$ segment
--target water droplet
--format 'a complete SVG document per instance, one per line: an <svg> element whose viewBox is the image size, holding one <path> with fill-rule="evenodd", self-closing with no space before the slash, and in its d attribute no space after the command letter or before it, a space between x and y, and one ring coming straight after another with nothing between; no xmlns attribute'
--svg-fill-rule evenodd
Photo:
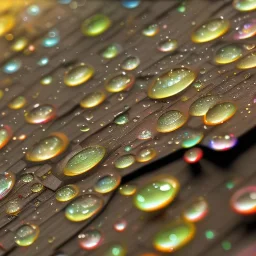
<svg viewBox="0 0 256 256"><path fill-rule="evenodd" d="M147 140L152 138L152 132L146 129L142 130L138 135L137 138L140 140Z"/></svg>
<svg viewBox="0 0 256 256"><path fill-rule="evenodd" d="M64 186L57 190L55 197L57 201L64 202L68 201L75 198L78 195L79 191L78 186L71 184L68 185Z"/></svg>
<svg viewBox="0 0 256 256"><path fill-rule="evenodd" d="M187 150L184 155L184 159L186 162L191 164L196 163L201 160L201 159L203 156L203 151L199 148L192 148L188 150Z"/></svg>
<svg viewBox="0 0 256 256"><path fill-rule="evenodd" d="M198 27L192 34L192 41L196 43L202 43L210 41L215 39L218 38L223 35L229 30L230 26L230 25L229 21L222 19L218 18L209 21Z"/></svg>
<svg viewBox="0 0 256 256"><path fill-rule="evenodd" d="M122 4L125 8L132 9L138 7L140 3L140 0L122 0Z"/></svg>
<svg viewBox="0 0 256 256"><path fill-rule="evenodd" d="M102 241L102 234L97 230L90 230L86 232L83 234L81 234L77 237L79 237L79 244L82 249L87 250L92 250L98 247Z"/></svg>
<svg viewBox="0 0 256 256"><path fill-rule="evenodd" d="M106 16L102 14L97 14L85 20L82 24L82 31L84 35L89 36L97 36L105 32L111 26L111 22L109 18Z"/></svg>
<svg viewBox="0 0 256 256"><path fill-rule="evenodd" d="M129 120L128 116L129 115L123 114L118 116L114 119L114 123L118 124L119 125L123 125L129 122Z"/></svg>
<svg viewBox="0 0 256 256"><path fill-rule="evenodd" d="M25 116L26 121L31 124L39 124L46 123L50 121L55 118L56 114L56 111L54 107L48 104L46 104L34 108L29 112L26 113Z"/></svg>
<svg viewBox="0 0 256 256"><path fill-rule="evenodd" d="M256 186L249 186L240 189L236 192L234 194L231 199L231 205L234 211L240 214L245 215L255 214L256 212Z"/></svg>
<svg viewBox="0 0 256 256"><path fill-rule="evenodd" d="M158 210L163 208L170 204L174 199L178 193L180 187L179 183L175 178L171 177L166 177L164 178L159 178L155 180L150 182L138 190L134 196L134 205L139 209L143 211L149 212Z"/></svg>
<svg viewBox="0 0 256 256"><path fill-rule="evenodd" d="M109 45L102 53L101 56L106 59L111 59L115 57L122 51L122 47L118 44L113 44Z"/></svg>
<svg viewBox="0 0 256 256"><path fill-rule="evenodd" d="M154 248L161 252L174 252L176 251L188 243L192 240L195 234L195 225L192 223L184 221L178 221L170 224L166 226L155 235L153 242Z"/></svg>
<svg viewBox="0 0 256 256"><path fill-rule="evenodd" d="M207 201L203 198L199 198L188 207L183 213L183 218L189 222L197 222L203 219L208 213L208 205Z"/></svg>
<svg viewBox="0 0 256 256"><path fill-rule="evenodd" d="M5 15L1 15L0 20L0 36L2 36L12 30L15 24L15 19L13 15L7 14Z"/></svg>
<svg viewBox="0 0 256 256"><path fill-rule="evenodd" d="M254 52L252 52L247 55L240 60L239 60L237 64L237 68L242 69L248 69L255 68L256 66L256 51Z"/></svg>
<svg viewBox="0 0 256 256"><path fill-rule="evenodd" d="M125 220L121 219L122 220L118 220L114 225L114 229L119 232L121 232L125 230L127 226L127 222Z"/></svg>
<svg viewBox="0 0 256 256"><path fill-rule="evenodd" d="M10 127L5 125L6 126L0 127L0 149L2 149L10 140L12 136L12 131Z"/></svg>
<svg viewBox="0 0 256 256"><path fill-rule="evenodd" d="M20 68L22 64L21 61L17 59L12 59L14 60L11 60L4 65L3 70L4 72L8 74L12 74L18 71Z"/></svg>
<svg viewBox="0 0 256 256"><path fill-rule="evenodd" d="M162 52L171 52L177 49L178 45L178 42L176 40L172 39L166 39L168 40L161 41L158 45L158 50Z"/></svg>
<svg viewBox="0 0 256 256"><path fill-rule="evenodd" d="M235 40L240 40L253 37L256 33L256 19L251 19L244 23L234 35L235 36L233 36Z"/></svg>
<svg viewBox="0 0 256 256"><path fill-rule="evenodd" d="M203 116L207 113L209 109L215 105L218 101L218 97L216 96L211 95L207 95L199 98L190 105L189 111L190 115L195 116Z"/></svg>
<svg viewBox="0 0 256 256"><path fill-rule="evenodd" d="M235 113L237 109L234 104L233 104L229 102L225 102L218 104L209 109L207 113L205 114L204 119L205 124L210 125L217 125L222 123L230 119Z"/></svg>
<svg viewBox="0 0 256 256"><path fill-rule="evenodd" d="M26 100L24 96L18 96L14 98L8 105L9 108L15 110L19 109L24 107L26 103Z"/></svg>
<svg viewBox="0 0 256 256"><path fill-rule="evenodd" d="M237 138L232 135L227 135L223 136L214 136L210 141L210 148L211 148L217 151L223 151L228 150L234 147L237 143Z"/></svg>
<svg viewBox="0 0 256 256"><path fill-rule="evenodd" d="M13 174L9 172L5 172L0 174L0 200L7 196L12 189L15 183L15 178L14 174Z"/></svg>
<svg viewBox="0 0 256 256"><path fill-rule="evenodd" d="M198 144L202 140L204 135L202 134L204 133L199 132L195 132L193 133L186 133L185 132L184 137L182 141L182 147L185 148L189 148L194 146Z"/></svg>
<svg viewBox="0 0 256 256"><path fill-rule="evenodd" d="M44 66L48 64L49 60L47 57L43 57L36 63L40 66Z"/></svg>
<svg viewBox="0 0 256 256"><path fill-rule="evenodd" d="M156 128L158 132L164 133L171 132L179 128L184 125L187 120L187 117L181 112L177 110L170 110L159 117L157 122L157 126Z"/></svg>
<svg viewBox="0 0 256 256"><path fill-rule="evenodd" d="M186 68L175 68L177 69L172 69L156 78L153 82L149 87L148 92L148 96L153 99L160 99L169 97L177 94L187 88L196 78L196 73Z"/></svg>
<svg viewBox="0 0 256 256"><path fill-rule="evenodd" d="M40 12L40 7L37 5L30 5L27 9L27 13L32 16L37 16Z"/></svg>
<svg viewBox="0 0 256 256"><path fill-rule="evenodd" d="M240 46L234 45L228 45L223 47L222 47L217 51L214 59L216 63L221 64L227 64L235 61L239 59L242 55L242 49Z"/></svg>
<svg viewBox="0 0 256 256"><path fill-rule="evenodd" d="M21 205L19 200L13 200L9 201L6 205L6 209L5 210L6 214L11 215L17 215L21 210Z"/></svg>
<svg viewBox="0 0 256 256"><path fill-rule="evenodd" d="M45 37L43 38L41 43L43 47L50 48L55 46L59 43L60 39L59 33L58 30L54 29L50 31L49 31Z"/></svg>
<svg viewBox="0 0 256 256"><path fill-rule="evenodd" d="M71 86L71 87L80 85L83 83L84 83L90 79L91 79L94 74L94 70L93 67L87 64L82 63L68 69L64 76L64 82L67 86Z"/></svg>
<svg viewBox="0 0 256 256"><path fill-rule="evenodd" d="M139 162L147 162L151 160L156 156L156 152L155 149L151 148L146 148L141 150L140 150L136 156L136 160Z"/></svg>
<svg viewBox="0 0 256 256"><path fill-rule="evenodd" d="M86 194L76 199L70 203L67 207L65 211L65 214L66 218L72 221L77 222L86 220L95 215L100 211L103 206L103 200L99 197L93 194Z"/></svg>
<svg viewBox="0 0 256 256"><path fill-rule="evenodd" d="M150 37L154 36L159 33L159 26L157 24L154 24L150 25L143 30L142 33L144 36Z"/></svg>
<svg viewBox="0 0 256 256"><path fill-rule="evenodd" d="M47 76L43 78L40 80L41 85L42 84L43 85L47 85L51 84L53 80L51 76Z"/></svg>
<svg viewBox="0 0 256 256"><path fill-rule="evenodd" d="M117 93L115 92L120 92L127 89L131 88L135 81L135 79L133 75L131 74L125 74L121 73L121 74L116 75L107 80L105 87L107 91Z"/></svg>
<svg viewBox="0 0 256 256"><path fill-rule="evenodd" d="M116 160L114 164L116 168L121 169L123 169L131 166L135 161L135 157L133 155L127 154L129 155L124 155L120 157Z"/></svg>
<svg viewBox="0 0 256 256"><path fill-rule="evenodd" d="M234 8L240 11L251 11L256 9L256 1L254 0L234 0L233 3Z"/></svg>
<svg viewBox="0 0 256 256"><path fill-rule="evenodd" d="M28 44L28 39L24 37L21 37L16 40L15 41L11 46L11 50L17 52L24 50L25 48Z"/></svg>
<svg viewBox="0 0 256 256"><path fill-rule="evenodd" d="M123 245L119 244L113 244L111 245L106 248L104 248L104 252L100 255L107 256L126 256L127 249L126 251L126 249Z"/></svg>
<svg viewBox="0 0 256 256"><path fill-rule="evenodd" d="M130 71L128 70L133 70L137 68L138 67L140 63L140 59L138 57L134 56L130 56L126 58L123 62L121 66L122 66L122 69L126 70Z"/></svg>
<svg viewBox="0 0 256 256"><path fill-rule="evenodd" d="M136 186L134 185L128 184L126 184L124 185L119 188L119 192L121 195L128 196L134 195L136 191Z"/></svg>
<svg viewBox="0 0 256 256"><path fill-rule="evenodd" d="M35 225L29 224L24 224L17 230L14 238L17 245L18 244L20 246L28 246L34 243L37 238L38 238L40 231L39 232L39 227Z"/></svg>
<svg viewBox="0 0 256 256"><path fill-rule="evenodd" d="M44 188L44 186L40 183L36 183L31 186L31 191L35 193L37 193L41 192Z"/></svg>
<svg viewBox="0 0 256 256"><path fill-rule="evenodd" d="M25 183L29 183L29 182L33 181L34 177L33 174L29 173L27 173L21 176L21 180Z"/></svg>
<svg viewBox="0 0 256 256"><path fill-rule="evenodd" d="M91 93L90 93L84 97L80 103L80 106L84 108L92 108L97 106L101 104L106 98L106 96L104 92L100 91L96 91Z"/></svg>
<svg viewBox="0 0 256 256"><path fill-rule="evenodd" d="M74 155L67 163L64 169L64 174L67 176L74 176L82 174L90 170L97 165L98 165L105 155L106 151L104 147L97 145L92 145L94 146L89 146L85 148L81 151Z"/></svg>
<svg viewBox="0 0 256 256"><path fill-rule="evenodd" d="M119 175L107 175L105 176L100 178L96 183L94 187L94 190L99 193L108 193L116 189L119 185L121 181L121 179Z"/></svg>

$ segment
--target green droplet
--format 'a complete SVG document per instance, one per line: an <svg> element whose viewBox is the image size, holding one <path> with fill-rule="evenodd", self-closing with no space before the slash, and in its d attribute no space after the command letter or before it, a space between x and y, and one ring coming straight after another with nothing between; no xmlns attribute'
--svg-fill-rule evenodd
<svg viewBox="0 0 256 256"><path fill-rule="evenodd" d="M177 40L171 39L166 39L168 40L161 41L158 45L158 50L162 52L171 52L177 49L178 45L178 44Z"/></svg>
<svg viewBox="0 0 256 256"><path fill-rule="evenodd" d="M130 56L126 58L123 62L121 66L122 66L122 69L127 70L132 70L136 69L139 65L140 63L140 59L137 57L134 56Z"/></svg>
<svg viewBox="0 0 256 256"><path fill-rule="evenodd" d="M192 41L198 43L202 43L206 42L211 41L223 35L229 30L230 26L230 24L228 20L218 18L209 21L198 27L192 34Z"/></svg>
<svg viewBox="0 0 256 256"><path fill-rule="evenodd" d="M40 231L39 232L39 227L35 225L28 224L24 224L16 231L15 238L14 237L16 244L18 244L20 246L28 246L34 243L37 238L38 238Z"/></svg>
<svg viewBox="0 0 256 256"><path fill-rule="evenodd" d="M129 120L128 116L129 115L123 114L118 116L114 119L114 123L118 124L119 125L123 125L129 122Z"/></svg>
<svg viewBox="0 0 256 256"><path fill-rule="evenodd" d="M188 243L192 240L195 234L195 227L193 223L191 223L183 221L177 221L166 226L155 235L153 242L154 248L161 252L171 252L171 253L176 251Z"/></svg>
<svg viewBox="0 0 256 256"><path fill-rule="evenodd" d="M5 172L0 174L0 200L7 196L12 189L15 183L15 178L14 174L13 174L9 172Z"/></svg>
<svg viewBox="0 0 256 256"><path fill-rule="evenodd" d="M136 156L136 160L139 162L147 162L151 160L156 156L156 152L155 149L151 148L146 148L141 150L140 150Z"/></svg>
<svg viewBox="0 0 256 256"><path fill-rule="evenodd" d="M129 196L133 195L136 191L136 186L134 185L128 184L126 184L124 185L119 188L119 192L120 194L125 196Z"/></svg>
<svg viewBox="0 0 256 256"><path fill-rule="evenodd" d="M105 249L103 254L101 255L106 256L126 256L126 251L125 247L119 244L114 244Z"/></svg>
<svg viewBox="0 0 256 256"><path fill-rule="evenodd" d="M148 92L148 96L153 99L160 99L169 97L177 94L187 88L196 78L196 73L188 69L184 68L177 68L169 71L156 78L153 82L149 87Z"/></svg>
<svg viewBox="0 0 256 256"><path fill-rule="evenodd" d="M121 169L127 168L128 167L132 165L135 161L135 157L132 155L124 155L120 157L115 161L115 163L114 164L116 168Z"/></svg>
<svg viewBox="0 0 256 256"><path fill-rule="evenodd" d="M82 63L78 65L77 65L72 68L68 68L70 69L65 73L64 80L64 82L66 85L71 87L81 85L81 84L86 82L90 79L91 79L94 74L94 70L93 67L87 64Z"/></svg>
<svg viewBox="0 0 256 256"><path fill-rule="evenodd" d="M89 36L97 36L103 33L110 27L111 23L110 19L106 16L102 14L97 14L85 20L82 24L82 31L84 35Z"/></svg>
<svg viewBox="0 0 256 256"><path fill-rule="evenodd" d="M106 175L98 180L95 185L94 188L95 191L101 193L108 193L116 189L119 185L121 181L121 180L120 176L116 175Z"/></svg>
<svg viewBox="0 0 256 256"><path fill-rule="evenodd" d="M26 101L25 97L21 96L18 96L14 98L8 105L9 108L15 110L19 109L25 106L26 102Z"/></svg>
<svg viewBox="0 0 256 256"><path fill-rule="evenodd" d="M243 12L255 10L256 8L256 0L234 0L233 3L234 8L238 10Z"/></svg>
<svg viewBox="0 0 256 256"><path fill-rule="evenodd" d="M252 52L244 57L240 60L238 61L237 66L238 69L248 69L255 68L256 66L256 51L255 51L253 52Z"/></svg>
<svg viewBox="0 0 256 256"><path fill-rule="evenodd" d="M221 244L223 249L226 251L230 250L232 247L231 243L228 241L223 241Z"/></svg>
<svg viewBox="0 0 256 256"><path fill-rule="evenodd" d="M31 186L31 191L35 193L37 193L41 192L44 188L44 186L40 183L36 183Z"/></svg>
<svg viewBox="0 0 256 256"><path fill-rule="evenodd" d="M213 239L215 236L214 232L210 230L207 230L205 233L206 238L209 240Z"/></svg>
<svg viewBox="0 0 256 256"><path fill-rule="evenodd" d="M151 25L150 25L143 30L142 33L144 35L148 37L151 37L156 35L159 31L159 26L157 24L153 24Z"/></svg>
<svg viewBox="0 0 256 256"><path fill-rule="evenodd" d="M210 108L214 106L218 101L218 97L217 96L209 95L208 96L204 96L199 98L190 105L189 111L190 115L195 116L204 116Z"/></svg>
<svg viewBox="0 0 256 256"><path fill-rule="evenodd" d="M184 125L187 120L187 118L182 112L175 110L171 110L167 112L160 116L157 122L157 126L156 128L158 132L164 133L171 132L179 128Z"/></svg>
<svg viewBox="0 0 256 256"><path fill-rule="evenodd" d="M204 115L204 120L205 124L210 125L215 125L220 124L228 120L235 114L237 109L235 105L231 103L227 102L223 102L223 103L218 104L209 109L205 116Z"/></svg>
<svg viewBox="0 0 256 256"><path fill-rule="evenodd" d="M101 104L106 98L106 96L104 92L100 91L96 91L91 93L90 93L84 97L80 103L80 106L84 108L92 108L97 106Z"/></svg>
<svg viewBox="0 0 256 256"><path fill-rule="evenodd" d="M101 56L106 59L111 59L115 57L122 51L122 47L118 44L113 44L109 45L102 53Z"/></svg>
<svg viewBox="0 0 256 256"><path fill-rule="evenodd" d="M77 222L86 220L93 216L100 211L103 205L103 200L99 197L93 194L86 194L76 199L68 205L65 211L65 214L66 218L72 221Z"/></svg>
<svg viewBox="0 0 256 256"><path fill-rule="evenodd" d="M134 84L135 80L134 76L131 74L122 74L124 73L116 75L115 76L108 79L105 85L106 90L110 92L114 92L114 93L123 91L128 89Z"/></svg>
<svg viewBox="0 0 256 256"><path fill-rule="evenodd" d="M204 133L199 132L195 132L191 134L186 134L184 135L184 139L182 141L182 147L185 148L190 148L198 144L202 140L204 135L202 134Z"/></svg>
<svg viewBox="0 0 256 256"><path fill-rule="evenodd" d="M104 147L97 145L93 145L95 146L89 146L84 149L73 156L67 163L64 169L64 174L67 176L74 176L82 174L88 171L97 165L98 165L105 155L106 151Z"/></svg>
<svg viewBox="0 0 256 256"><path fill-rule="evenodd" d="M78 187L75 185L69 184L71 185L68 185L64 186L57 190L55 197L57 201L64 202L68 201L74 198L78 195L79 191Z"/></svg>
<svg viewBox="0 0 256 256"><path fill-rule="evenodd" d="M124 151L129 152L133 149L132 148L129 144L128 146L125 146Z"/></svg>
<svg viewBox="0 0 256 256"><path fill-rule="evenodd" d="M216 63L221 64L226 64L231 63L239 59L242 55L242 48L236 45L229 45L227 46L221 47L216 53L215 57L214 59Z"/></svg>
<svg viewBox="0 0 256 256"><path fill-rule="evenodd" d="M175 178L171 177L168 177L164 178L160 178L147 184L143 187L138 190L134 196L134 205L140 210L149 212L161 209L165 207L173 201L176 196L178 192L180 187L178 182Z"/></svg>

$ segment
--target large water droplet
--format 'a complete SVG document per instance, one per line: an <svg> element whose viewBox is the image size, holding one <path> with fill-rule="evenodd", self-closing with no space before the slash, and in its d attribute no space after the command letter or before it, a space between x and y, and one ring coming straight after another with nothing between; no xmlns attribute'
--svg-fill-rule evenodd
<svg viewBox="0 0 256 256"><path fill-rule="evenodd" d="M254 52L252 52L247 55L240 60L239 60L237 64L237 68L242 69L248 69L255 68L256 66L256 51Z"/></svg>
<svg viewBox="0 0 256 256"><path fill-rule="evenodd" d="M110 92L114 92L114 93L129 89L133 84L134 84L135 80L134 76L131 74L125 74L121 73L121 74L116 75L107 80L107 81L105 85L106 90Z"/></svg>
<svg viewBox="0 0 256 256"><path fill-rule="evenodd" d="M5 172L0 174L0 200L7 196L12 189L15 183L15 178L14 174L13 174L9 172Z"/></svg>
<svg viewBox="0 0 256 256"><path fill-rule="evenodd" d="M96 91L91 93L90 93L84 97L80 103L80 106L84 108L92 108L97 106L101 104L106 98L106 96L104 92L100 91Z"/></svg>
<svg viewBox="0 0 256 256"><path fill-rule="evenodd" d="M130 155L125 155L121 156L116 160L114 164L116 168L121 169L122 169L126 168L130 166L135 162L135 158L134 156L129 154Z"/></svg>
<svg viewBox="0 0 256 256"><path fill-rule="evenodd" d="M232 135L227 135L223 136L215 136L211 139L209 144L211 148L217 151L223 151L228 150L234 147L237 143L237 138Z"/></svg>
<svg viewBox="0 0 256 256"><path fill-rule="evenodd" d="M28 246L34 243L37 238L38 238L40 231L39 232L39 227L35 225L29 224L24 224L16 231L15 238L14 237L16 244L18 244L20 246Z"/></svg>
<svg viewBox="0 0 256 256"><path fill-rule="evenodd" d="M203 198L199 198L194 202L183 212L183 216L185 219L186 220L190 222L197 222L203 219L208 213L208 205L207 201Z"/></svg>
<svg viewBox="0 0 256 256"><path fill-rule="evenodd" d="M21 204L20 200L16 199L17 200L12 200L7 203L6 206L6 214L11 215L17 215L21 210Z"/></svg>
<svg viewBox="0 0 256 256"><path fill-rule="evenodd" d="M74 199L77 196L79 192L78 186L71 184L64 186L57 190L55 197L57 201L64 202Z"/></svg>
<svg viewBox="0 0 256 256"><path fill-rule="evenodd" d="M12 136L12 131L10 127L5 125L5 126L0 127L0 149L4 147L10 140Z"/></svg>
<svg viewBox="0 0 256 256"><path fill-rule="evenodd" d="M256 0L234 0L233 3L234 8L235 8L240 11L251 11L256 9Z"/></svg>
<svg viewBox="0 0 256 256"><path fill-rule="evenodd" d="M256 33L256 19L251 19L247 21L238 29L239 30L235 32L234 36L233 36L235 40L240 40L253 37Z"/></svg>
<svg viewBox="0 0 256 256"><path fill-rule="evenodd" d="M229 45L222 47L217 51L214 59L216 63L221 64L227 64L235 61L239 59L242 55L242 48L236 45Z"/></svg>
<svg viewBox="0 0 256 256"><path fill-rule="evenodd" d="M107 175L99 179L96 183L94 187L94 190L99 193L108 193L116 189L119 185L121 181L121 179L119 175Z"/></svg>
<svg viewBox="0 0 256 256"><path fill-rule="evenodd" d="M96 230L90 230L86 232L83 234L81 234L78 236L79 240L79 244L82 249L87 250L92 250L98 247L102 240L102 235L99 230L94 229Z"/></svg>

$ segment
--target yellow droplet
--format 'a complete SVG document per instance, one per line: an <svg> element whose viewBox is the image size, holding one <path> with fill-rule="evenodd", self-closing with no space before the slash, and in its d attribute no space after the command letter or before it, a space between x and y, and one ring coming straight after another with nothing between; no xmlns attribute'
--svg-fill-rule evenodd
<svg viewBox="0 0 256 256"><path fill-rule="evenodd" d="M13 16L9 14L5 14L7 15L2 15L0 18L0 36L1 36L7 33L11 30L12 30L15 24L15 20L14 16Z"/></svg>
<svg viewBox="0 0 256 256"><path fill-rule="evenodd" d="M25 97L21 96L18 96L14 98L8 105L9 108L15 110L19 109L25 106L26 102L26 101Z"/></svg>
<svg viewBox="0 0 256 256"><path fill-rule="evenodd" d="M84 108L91 108L95 107L99 105L105 100L106 96L104 92L100 91L98 91L90 93L84 97L80 103L80 106Z"/></svg>
<svg viewBox="0 0 256 256"><path fill-rule="evenodd" d="M231 63L237 60L242 57L242 48L236 45L229 45L222 47L217 51L214 59L216 63L221 64L226 64Z"/></svg>
<svg viewBox="0 0 256 256"><path fill-rule="evenodd" d="M252 11L256 9L256 0L234 0L233 3L234 8L240 11L244 12L248 11Z"/></svg>
<svg viewBox="0 0 256 256"><path fill-rule="evenodd" d="M244 57L240 60L239 61L237 64L237 68L242 69L248 69L255 68L256 66L256 51L252 52Z"/></svg>
<svg viewBox="0 0 256 256"><path fill-rule="evenodd" d="M107 80L106 84L105 85L106 90L110 92L114 92L114 93L123 91L128 89L134 84L135 80L134 76L131 74L126 74L123 73L116 75Z"/></svg>
<svg viewBox="0 0 256 256"><path fill-rule="evenodd" d="M11 50L17 52L24 50L25 48L28 44L28 39L24 37L21 37L16 40L15 41L11 46Z"/></svg>
<svg viewBox="0 0 256 256"><path fill-rule="evenodd" d="M35 225L29 224L24 224L16 231L15 238L14 237L16 244L18 244L20 246L28 246L34 243L37 238L38 238L40 231L39 232L39 227Z"/></svg>
<svg viewBox="0 0 256 256"><path fill-rule="evenodd" d="M124 155L120 157L115 161L115 163L114 164L116 168L121 169L127 168L128 167L132 165L135 161L135 157L132 155Z"/></svg>
<svg viewBox="0 0 256 256"><path fill-rule="evenodd" d="M156 156L156 152L154 148L147 148L140 150L136 156L136 160L139 162L147 162L151 160Z"/></svg>
<svg viewBox="0 0 256 256"><path fill-rule="evenodd" d="M64 186L57 190L56 195L55 197L57 201L64 202L74 199L78 194L79 192L78 186L71 184L68 185Z"/></svg>

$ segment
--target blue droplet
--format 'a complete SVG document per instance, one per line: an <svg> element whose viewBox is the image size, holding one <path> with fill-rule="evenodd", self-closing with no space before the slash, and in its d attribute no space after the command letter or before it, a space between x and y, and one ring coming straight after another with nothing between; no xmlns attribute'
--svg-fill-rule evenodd
<svg viewBox="0 0 256 256"><path fill-rule="evenodd" d="M48 64L49 60L47 57L44 57L40 59L37 63L39 66L44 66Z"/></svg>
<svg viewBox="0 0 256 256"><path fill-rule="evenodd" d="M10 74L17 72L20 69L21 65L21 61L16 59L12 60L11 60L4 65L3 70L5 73Z"/></svg>
<svg viewBox="0 0 256 256"><path fill-rule="evenodd" d="M52 29L54 30L49 31L47 35L42 41L42 45L47 48L49 48L54 46L58 44L60 40L59 33L56 29Z"/></svg>
<svg viewBox="0 0 256 256"><path fill-rule="evenodd" d="M138 7L140 3L140 0L122 0L122 4L125 8L132 9Z"/></svg>

